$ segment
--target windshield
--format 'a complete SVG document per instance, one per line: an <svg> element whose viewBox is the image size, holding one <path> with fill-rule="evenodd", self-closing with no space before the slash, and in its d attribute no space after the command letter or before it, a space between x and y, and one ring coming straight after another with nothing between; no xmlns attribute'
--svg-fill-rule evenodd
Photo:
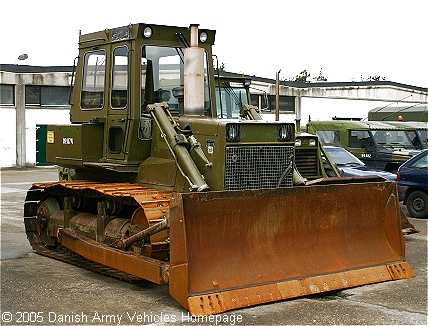
<svg viewBox="0 0 428 326"><path fill-rule="evenodd" d="M427 148L428 144L428 130L426 129L418 129L417 132L419 135L419 137L423 144L422 143L423 148Z"/></svg>
<svg viewBox="0 0 428 326"><path fill-rule="evenodd" d="M406 132L402 130L373 130L372 133L374 137L375 142L379 145L386 147L402 147L408 149L415 149L415 148L411 141L406 134Z"/></svg>
<svg viewBox="0 0 428 326"><path fill-rule="evenodd" d="M417 149L421 149L425 147L426 145L426 144L416 130L407 130L405 132L408 138L411 142L413 146Z"/></svg>
<svg viewBox="0 0 428 326"><path fill-rule="evenodd" d="M243 105L248 103L247 97L247 93L246 89L242 86L229 83L225 83L220 89L217 85L216 88L216 102L219 108L217 111L218 118L223 118L236 119L240 118L240 111Z"/></svg>
<svg viewBox="0 0 428 326"><path fill-rule="evenodd" d="M352 167L357 166L362 166L365 164L352 154L346 150L340 147L325 147L325 149L332 162L336 165L340 167L348 166Z"/></svg>
<svg viewBox="0 0 428 326"><path fill-rule="evenodd" d="M155 46L143 46L141 53L141 104L143 108L148 104L158 102L167 102L171 112L179 112L183 115L184 89L184 56L183 49L179 48ZM204 79L205 85L204 89L205 105L204 112L209 111L210 102L209 99L209 92L206 59L205 57L204 64L205 77Z"/></svg>

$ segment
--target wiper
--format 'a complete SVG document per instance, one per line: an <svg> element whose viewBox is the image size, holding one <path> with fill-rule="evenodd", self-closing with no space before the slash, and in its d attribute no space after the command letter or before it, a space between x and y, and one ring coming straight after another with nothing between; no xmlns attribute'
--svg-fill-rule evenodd
<svg viewBox="0 0 428 326"><path fill-rule="evenodd" d="M344 166L349 166L353 167L357 166L361 166L362 165L356 162L349 162L344 164L346 165Z"/></svg>
<svg viewBox="0 0 428 326"><path fill-rule="evenodd" d="M408 149L407 148L404 144L396 142L392 142L391 144L395 146L403 147L404 149Z"/></svg>
<svg viewBox="0 0 428 326"><path fill-rule="evenodd" d="M345 163L336 163L337 166L342 167L349 167L360 166L361 164L354 162L349 162Z"/></svg>
<svg viewBox="0 0 428 326"><path fill-rule="evenodd" d="M190 46L190 45L186 37L183 33L176 33L176 34L180 39L183 44L186 48Z"/></svg>
<svg viewBox="0 0 428 326"><path fill-rule="evenodd" d="M179 38L183 44L186 48L190 47L190 45L186 37L183 33L176 33L176 34ZM184 64L184 53L182 48L175 48L175 49L177 53L180 57L182 63Z"/></svg>
<svg viewBox="0 0 428 326"><path fill-rule="evenodd" d="M240 97L238 95L230 85L229 83L225 83L224 89L228 94L234 101L237 106L242 107L242 101Z"/></svg>
<svg viewBox="0 0 428 326"><path fill-rule="evenodd" d="M184 64L184 52L182 48L175 48L176 51L179 56L182 63Z"/></svg>
<svg viewBox="0 0 428 326"><path fill-rule="evenodd" d="M377 142L377 144L381 145L383 147L389 147L393 149L395 149L393 148L395 147L390 144L388 144L384 142Z"/></svg>

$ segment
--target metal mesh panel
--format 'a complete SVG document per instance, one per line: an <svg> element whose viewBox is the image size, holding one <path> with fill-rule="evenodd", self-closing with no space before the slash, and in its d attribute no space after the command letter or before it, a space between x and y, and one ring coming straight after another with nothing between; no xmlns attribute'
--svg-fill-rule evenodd
<svg viewBox="0 0 428 326"><path fill-rule="evenodd" d="M281 179L280 187L292 187L292 171L285 176L282 175L290 165L295 149L291 146L243 146L241 147L226 147L226 154L225 181L225 190L238 190L268 188L276 188Z"/></svg>

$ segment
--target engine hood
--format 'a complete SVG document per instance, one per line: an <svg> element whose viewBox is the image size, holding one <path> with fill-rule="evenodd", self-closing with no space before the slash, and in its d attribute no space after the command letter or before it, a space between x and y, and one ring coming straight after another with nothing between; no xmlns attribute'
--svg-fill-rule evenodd
<svg viewBox="0 0 428 326"><path fill-rule="evenodd" d="M343 175L344 176L361 176L376 175L384 178L390 180L396 180L396 175L392 173L377 169L375 169L365 166L359 166L357 167L340 167L339 169Z"/></svg>

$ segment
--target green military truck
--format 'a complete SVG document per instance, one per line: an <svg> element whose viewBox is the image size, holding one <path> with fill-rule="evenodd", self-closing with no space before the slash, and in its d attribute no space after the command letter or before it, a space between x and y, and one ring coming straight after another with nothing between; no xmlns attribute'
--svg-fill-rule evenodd
<svg viewBox="0 0 428 326"><path fill-rule="evenodd" d="M389 172L395 172L401 164L419 152L406 132L405 128L391 125L382 122L374 121L338 120L328 121L310 121L307 126L307 131L318 136L321 142L325 145L341 146L347 149L369 166L382 169Z"/></svg>
<svg viewBox="0 0 428 326"><path fill-rule="evenodd" d="M428 148L428 122L409 121L403 122L405 121L386 121L385 123L395 126L399 127L404 128L409 138L412 142L416 149L424 149Z"/></svg>

